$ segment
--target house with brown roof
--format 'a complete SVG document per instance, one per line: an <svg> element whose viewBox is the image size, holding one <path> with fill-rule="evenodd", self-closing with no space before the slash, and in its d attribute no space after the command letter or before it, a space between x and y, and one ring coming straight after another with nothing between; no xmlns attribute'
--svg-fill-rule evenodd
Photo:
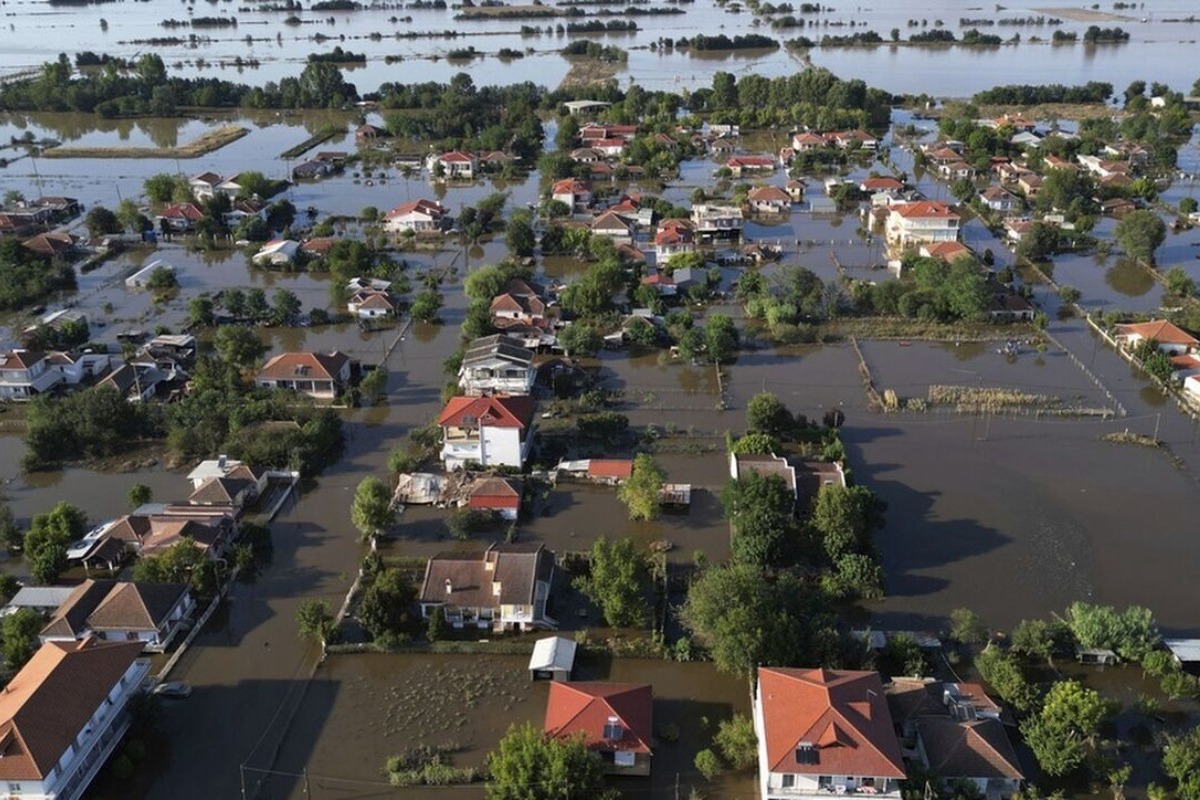
<svg viewBox="0 0 1200 800"><path fill-rule="evenodd" d="M63 381L63 374L53 366L47 354L37 351L18 349L0 353L0 399L21 401L28 400L37 395L46 393Z"/></svg>
<svg viewBox="0 0 1200 800"><path fill-rule="evenodd" d="M349 356L338 351L328 353L298 352L283 353L270 358L254 378L258 387L293 390L317 399L332 400L349 386L351 374L351 364Z"/></svg>
<svg viewBox="0 0 1200 800"><path fill-rule="evenodd" d="M555 570L554 555L539 543L494 543L481 553L450 552L434 556L427 564L418 600L423 618L428 619L435 608L441 607L448 623L456 628L494 629L498 631L548 629L557 628L557 622L546 615L546 607Z"/></svg>
<svg viewBox="0 0 1200 800"><path fill-rule="evenodd" d="M1019 760L1006 732L1000 707L990 699L979 684L955 683L916 679L896 679L888 688L888 702L899 733L928 769L944 781L966 781L974 784L980 795L991 800L1010 798L1020 790L1024 777Z"/></svg>
<svg viewBox="0 0 1200 800"><path fill-rule="evenodd" d="M590 229L593 235L602 236L611 240L616 244L623 243L630 243L633 238L633 228L621 215L611 210L606 210L594 218L590 224Z"/></svg>
<svg viewBox="0 0 1200 800"><path fill-rule="evenodd" d="M1125 349L1134 349L1144 343L1151 341L1155 342L1159 350L1168 355L1180 355L1197 352L1200 347L1200 341L1167 320L1152 320L1147 322L1118 324L1115 328L1114 338L1119 346Z"/></svg>
<svg viewBox="0 0 1200 800"><path fill-rule="evenodd" d="M754 723L758 741L759 781L762 800L823 799L832 794L858 794L900 798L899 782L907 776L879 673L847 670L776 668L760 667L754 699Z"/></svg>
<svg viewBox="0 0 1200 800"><path fill-rule="evenodd" d="M767 156L753 155L741 155L729 158L725 165L733 177L741 177L745 175L772 173L777 165L775 159Z"/></svg>
<svg viewBox="0 0 1200 800"><path fill-rule="evenodd" d="M160 229L176 231L189 231L193 229L196 223L203 218L204 212L193 203L187 202L165 206L155 217Z"/></svg>
<svg viewBox="0 0 1200 800"><path fill-rule="evenodd" d="M455 150L430 157L429 169L434 172L439 165L445 178L450 180L461 179L472 179L478 170L478 158L472 154Z"/></svg>
<svg viewBox="0 0 1200 800"><path fill-rule="evenodd" d="M795 498L797 497L797 481L795 469L786 458L769 454L747 454L729 453L729 465L730 477L739 481L746 480L752 473L761 477L772 476L780 478Z"/></svg>
<svg viewBox="0 0 1200 800"><path fill-rule="evenodd" d="M778 187L769 185L756 187L750 190L747 195L747 201L751 209L761 213L780 214L787 213L791 205L791 197L783 190Z"/></svg>
<svg viewBox="0 0 1200 800"><path fill-rule="evenodd" d="M1011 290L1005 290L994 294L989 304L989 315L993 321L1002 322L1032 321L1037 311L1029 300Z"/></svg>
<svg viewBox="0 0 1200 800"><path fill-rule="evenodd" d="M396 305L389 292L372 289L365 289L357 292L348 300L347 307L349 312L360 319L371 319L392 316L396 311Z"/></svg>
<svg viewBox="0 0 1200 800"><path fill-rule="evenodd" d="M944 241L935 243L926 243L921 245L918 251L921 256L929 258L935 258L949 264L962 257L974 258L971 249L959 241Z"/></svg>
<svg viewBox="0 0 1200 800"><path fill-rule="evenodd" d="M509 396L455 397L450 399L438 417L438 424L443 430L443 445L440 456L447 469L455 469L473 463L482 466L503 466L522 467L531 447L535 404L533 398L527 395Z"/></svg>
<svg viewBox="0 0 1200 800"><path fill-rule="evenodd" d="M654 240L656 263L660 266L676 255L695 252L696 247L694 227L688 220L680 219L670 219L660 222Z"/></svg>
<svg viewBox="0 0 1200 800"><path fill-rule="evenodd" d="M991 185L980 193L981 201L991 210L1003 213L1008 213L1019 207L1019 199L1014 195L998 185Z"/></svg>
<svg viewBox="0 0 1200 800"><path fill-rule="evenodd" d="M489 310L494 326L498 321L515 322L530 325L538 325L546 320L548 307L538 291L523 280L514 279L505 286L503 292L493 297Z"/></svg>
<svg viewBox="0 0 1200 800"><path fill-rule="evenodd" d="M0 693L0 785L7 788L6 796L45 800L75 800L84 795L88 786L119 744L131 724L126 708L131 698L139 692L151 666L140 658L141 642L106 642L92 636L81 641L54 642L43 645Z"/></svg>
<svg viewBox="0 0 1200 800"><path fill-rule="evenodd" d="M532 391L536 378L533 351L522 346L516 339L505 334L494 334L475 339L468 343L465 349L458 376L458 385L466 395L478 395L499 393L525 395Z"/></svg>
<svg viewBox="0 0 1200 800"><path fill-rule="evenodd" d="M633 469L633 459L590 459L587 464L586 477L591 481L613 485L619 484L630 479Z"/></svg>
<svg viewBox="0 0 1200 800"><path fill-rule="evenodd" d="M551 191L551 199L564 203L570 208L573 214L585 213L592 201L592 194L588 185L584 182L574 178L561 179L553 184Z"/></svg>
<svg viewBox="0 0 1200 800"><path fill-rule="evenodd" d="M519 513L522 493L520 481L500 476L490 475L479 475L470 480L464 488L463 493L466 507L472 510L491 513L505 520L517 520Z"/></svg>
<svg viewBox="0 0 1200 800"><path fill-rule="evenodd" d="M61 231L52 231L38 234L24 241L23 245L31 251L47 258L68 257L80 250L80 240L72 234Z"/></svg>
<svg viewBox="0 0 1200 800"><path fill-rule="evenodd" d="M182 584L89 580L74 589L71 594L57 609L39 635L41 642L81 640L93 635L101 639L116 641L141 641L148 652L161 652L167 648L197 605L187 586Z"/></svg>
<svg viewBox="0 0 1200 800"><path fill-rule="evenodd" d="M562 739L581 739L586 747L599 755L607 774L646 776L650 774L653 736L653 694L651 685L598 682L573 682L555 681L550 685L543 730L548 737Z"/></svg>

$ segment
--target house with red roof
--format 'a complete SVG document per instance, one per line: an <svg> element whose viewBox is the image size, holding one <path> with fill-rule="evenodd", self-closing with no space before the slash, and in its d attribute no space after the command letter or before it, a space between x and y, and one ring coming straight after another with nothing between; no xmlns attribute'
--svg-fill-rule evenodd
<svg viewBox="0 0 1200 800"><path fill-rule="evenodd" d="M794 134L792 138L792 149L796 152L807 152L828 147L832 144L822 135L807 131Z"/></svg>
<svg viewBox="0 0 1200 800"><path fill-rule="evenodd" d="M470 510L489 512L509 521L516 520L519 513L521 498L521 486L519 482L500 476L477 476L464 488L465 504Z"/></svg>
<svg viewBox="0 0 1200 800"><path fill-rule="evenodd" d="M551 198L564 203L572 209L572 213L584 213L592 203L592 195L589 186L584 182L574 178L568 178L555 182L551 191Z"/></svg>
<svg viewBox="0 0 1200 800"><path fill-rule="evenodd" d="M633 459L590 459L587 466L586 477L590 480L597 482L615 485L624 482L632 476L633 466Z"/></svg>
<svg viewBox="0 0 1200 800"><path fill-rule="evenodd" d="M898 203L890 205L886 223L886 235L889 243L900 248L905 248L924 243L933 243L959 240L960 218L947 204L936 201L918 201L909 203Z"/></svg>
<svg viewBox="0 0 1200 800"><path fill-rule="evenodd" d="M332 400L349 386L351 371L351 360L347 355L337 350L330 353L300 352L289 352L273 356L258 372L255 379L256 385L263 388L290 389L317 399Z"/></svg>
<svg viewBox="0 0 1200 800"><path fill-rule="evenodd" d="M775 169L776 160L768 156L752 155L741 155L729 158L726 165L733 177L740 177L744 175L772 173Z"/></svg>
<svg viewBox="0 0 1200 800"><path fill-rule="evenodd" d="M687 220L681 219L668 219L660 223L654 239L656 263L662 265L674 255L695 252L696 248L694 229L693 225Z"/></svg>
<svg viewBox="0 0 1200 800"><path fill-rule="evenodd" d="M453 469L469 465L522 467L529 453L532 437L535 403L530 395L453 397L446 405L436 420L444 433L441 457L447 469Z"/></svg>
<svg viewBox="0 0 1200 800"><path fill-rule="evenodd" d="M456 150L454 150L430 157L429 167L432 173L440 165L443 176L447 179L471 179L478 170L478 158L472 154Z"/></svg>
<svg viewBox="0 0 1200 800"><path fill-rule="evenodd" d="M395 234L407 231L419 232L435 232L441 230L448 221L449 209L434 201L420 199L399 205L383 215L384 229Z"/></svg>
<svg viewBox="0 0 1200 800"><path fill-rule="evenodd" d="M161 230L164 226L174 231L185 231L192 230L197 222L203 218L204 214L202 210L193 203L187 202L165 206L155 217Z"/></svg>
<svg viewBox="0 0 1200 800"><path fill-rule="evenodd" d="M761 800L822 799L832 794L859 794L900 798L899 782L907 777L901 751L880 677L877 672L759 667L753 710L758 747Z"/></svg>
<svg viewBox="0 0 1200 800"><path fill-rule="evenodd" d="M142 691L142 684L150 670L150 662L139 658L143 642L107 642L92 636L81 641L45 643L8 683L0 697L0 743L4 744L0 761L0 784L8 788L4 796L35 800L84 797L90 783L122 741L131 721L126 708L131 699Z"/></svg>
<svg viewBox="0 0 1200 800"><path fill-rule="evenodd" d="M959 258L964 256L973 258L973 253L970 248L958 241L945 241L934 243L926 243L921 245L918 252L923 257L939 259L948 265Z"/></svg>
<svg viewBox="0 0 1200 800"><path fill-rule="evenodd" d="M1200 341L1167 320L1152 320L1142 323L1117 324L1115 331L1115 339L1119 346L1126 349L1133 349L1146 342L1154 341L1161 352L1174 356L1196 352L1200 346Z"/></svg>
<svg viewBox="0 0 1200 800"><path fill-rule="evenodd" d="M556 682L550 684L544 727L547 736L560 739L582 738L586 747L599 755L608 774L645 776L650 774L653 736L653 693L650 685L600 682Z"/></svg>

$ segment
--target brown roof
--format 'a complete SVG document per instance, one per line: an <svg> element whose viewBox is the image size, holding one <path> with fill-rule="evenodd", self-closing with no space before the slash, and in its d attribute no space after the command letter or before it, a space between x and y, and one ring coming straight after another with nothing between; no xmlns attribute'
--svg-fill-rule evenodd
<svg viewBox="0 0 1200 800"><path fill-rule="evenodd" d="M55 642L44 644L8 684L0 697L0 781L41 780L48 775L141 652L142 642L106 642L90 638L80 642Z"/></svg>
<svg viewBox="0 0 1200 800"><path fill-rule="evenodd" d="M1015 752L1000 721L988 718L960 721L948 716L921 717L917 722L917 729L932 771L944 778L993 778L1022 780L1024 778Z"/></svg>
<svg viewBox="0 0 1200 800"><path fill-rule="evenodd" d="M790 202L790 196L780 188L773 186L760 186L750 190L747 196L750 201L771 202L781 202L786 203Z"/></svg>
<svg viewBox="0 0 1200 800"><path fill-rule="evenodd" d="M207 551L221 538L221 532L218 528L187 517L169 518L157 517L151 519L151 533L143 540L140 553L144 557L157 555L176 544L190 539L199 547Z"/></svg>
<svg viewBox="0 0 1200 800"><path fill-rule="evenodd" d="M479 509L518 509L520 504L521 490L509 479L498 476L486 476L475 479L467 488L468 497L468 507Z"/></svg>
<svg viewBox="0 0 1200 800"><path fill-rule="evenodd" d="M866 776L903 779L906 772L878 673L846 670L770 668L760 667L758 695L761 699L768 771L799 774ZM806 746L803 762L796 757L802 745Z"/></svg>
<svg viewBox="0 0 1200 800"><path fill-rule="evenodd" d="M734 454L730 457L735 459L738 480L745 480L752 472L761 476L775 475L782 478L789 489L795 492L796 488L796 479L795 470L785 458L772 455L758 455Z"/></svg>
<svg viewBox="0 0 1200 800"><path fill-rule="evenodd" d="M633 459L591 459L588 466L587 475L594 478L604 477L606 478L627 479L631 477L633 469Z"/></svg>
<svg viewBox="0 0 1200 800"><path fill-rule="evenodd" d="M151 532L151 521L149 517L141 515L126 515L115 522L108 528L106 535L110 538L120 540L129 544L140 544Z"/></svg>
<svg viewBox="0 0 1200 800"><path fill-rule="evenodd" d="M626 751L649 754L653 735L652 714L653 698L651 685L598 682L554 682L550 686L544 725L545 734L557 738L573 738L582 735L585 745L590 749L603 752ZM610 730L609 726L614 720L617 724L615 730Z"/></svg>
<svg viewBox="0 0 1200 800"><path fill-rule="evenodd" d="M144 583L122 582L115 585L88 618L88 626L94 631L152 631L158 629L188 590L184 584L164 583Z"/></svg>
<svg viewBox="0 0 1200 800"><path fill-rule="evenodd" d="M532 604L537 581L550 581L553 571L554 557L541 543L527 543L505 544L495 543L484 552L464 553L444 553L435 556L428 562L421 590L420 602L441 603L462 607L495 607L500 605ZM501 583L499 598L493 593L493 584L496 580Z"/></svg>
<svg viewBox="0 0 1200 800"><path fill-rule="evenodd" d="M38 351L20 350L14 350L0 355L0 369L7 370L28 369L35 365L45 357L44 354Z"/></svg>
<svg viewBox="0 0 1200 800"><path fill-rule="evenodd" d="M312 379L336 380L342 369L349 360L347 355L337 350L330 353L295 352L283 353L270 358L257 375L257 379L274 380L290 380L300 375Z"/></svg>
<svg viewBox="0 0 1200 800"><path fill-rule="evenodd" d="M906 218L935 218L958 219L958 215L944 204L936 201L920 201L901 205L895 205L891 207L892 212Z"/></svg>
<svg viewBox="0 0 1200 800"><path fill-rule="evenodd" d="M78 639L85 633L89 616L109 593L116 584L114 580L92 580L88 579L75 588L65 601L61 604L41 631L40 637L50 639Z"/></svg>
<svg viewBox="0 0 1200 800"><path fill-rule="evenodd" d="M214 477L205 480L188 498L189 503L199 505L219 505L232 504L237 496L251 486L252 482L246 479L225 477Z"/></svg>

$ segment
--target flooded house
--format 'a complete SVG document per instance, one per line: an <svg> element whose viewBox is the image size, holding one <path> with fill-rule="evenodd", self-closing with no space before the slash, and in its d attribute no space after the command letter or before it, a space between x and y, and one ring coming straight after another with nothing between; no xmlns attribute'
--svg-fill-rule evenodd
<svg viewBox="0 0 1200 800"><path fill-rule="evenodd" d="M0 353L0 400L25 401L35 396L49 392L60 386L75 386L104 374L111 368L112 358L106 354L85 353L77 355L58 351L44 352L22 349Z"/></svg>
<svg viewBox="0 0 1200 800"><path fill-rule="evenodd" d="M147 652L163 652L183 629L197 603L185 584L134 582L90 579L74 588L68 597L56 610L38 635L42 643L58 641L78 641L92 636L109 641L140 641Z"/></svg>
<svg viewBox="0 0 1200 800"><path fill-rule="evenodd" d="M738 155L727 159L725 166L735 178L751 175L771 174L776 169L776 160L770 156L752 155Z"/></svg>
<svg viewBox="0 0 1200 800"><path fill-rule="evenodd" d="M150 670L150 662L141 658L141 642L109 642L92 636L81 641L45 643L9 682L0 698L0 727L5 743L4 757L0 761L0 780L8 787L7 795L31 798L75 798L83 796L96 775L121 742L131 723L126 709L131 699L142 692L142 685Z"/></svg>
<svg viewBox="0 0 1200 800"><path fill-rule="evenodd" d="M360 319L372 319L393 316L396 312L396 305L389 292L370 289L360 290L350 297L347 303L348 312Z"/></svg>
<svg viewBox="0 0 1200 800"><path fill-rule="evenodd" d="M395 233L409 232L424 233L438 232L444 229L449 222L449 209L434 201L419 199L395 207L383 215L383 226L388 232Z"/></svg>
<svg viewBox="0 0 1200 800"><path fill-rule="evenodd" d="M448 470L474 463L484 467L497 466L523 467L531 446L535 404L533 398L527 395L506 396L456 397L450 399L438 417L437 422L443 433L442 460Z"/></svg>
<svg viewBox="0 0 1200 800"><path fill-rule="evenodd" d="M650 774L653 736L653 694L651 685L599 682L556 682L550 685L543 730L550 738L581 739L586 747L600 757L605 772L609 774L646 776Z"/></svg>
<svg viewBox="0 0 1200 800"><path fill-rule="evenodd" d="M478 395L498 393L513 394L527 394L532 390L536 377L536 370L533 364L534 352L520 345L516 339L505 334L494 334L473 340L467 345L459 372L459 386L467 395Z"/></svg>
<svg viewBox="0 0 1200 800"><path fill-rule="evenodd" d="M592 194L589 184L574 178L567 178L556 182L551 188L551 199L561 202L568 206L573 214L580 214L585 213L592 202Z"/></svg>
<svg viewBox="0 0 1200 800"><path fill-rule="evenodd" d="M785 457L768 454L747 454L729 453L729 469L730 477L739 481L746 480L752 473L761 477L774 476L782 480L795 499L797 495L797 479L796 470Z"/></svg>
<svg viewBox="0 0 1200 800"><path fill-rule="evenodd" d="M494 543L482 552L467 553L455 552L435 555L427 564L418 599L423 619L428 619L435 608L442 608L447 623L456 629L473 628L501 631L523 631L557 628L557 622L546 615L546 606L555 570L554 555L539 543Z"/></svg>
<svg viewBox="0 0 1200 800"><path fill-rule="evenodd" d="M1200 341L1167 320L1152 320L1144 323L1129 323L1116 325L1114 338L1119 346L1126 349L1134 349L1146 342L1153 341L1161 352L1174 356L1196 352L1200 346Z"/></svg>
<svg viewBox="0 0 1200 800"><path fill-rule="evenodd" d="M918 201L910 203L899 203L889 206L886 221L886 235L889 243L902 249L925 243L957 241L960 233L960 217L945 204L937 201Z"/></svg>
<svg viewBox="0 0 1200 800"><path fill-rule="evenodd" d="M751 189L747 196L748 203L752 211L770 214L780 214L787 213L791 205L791 198L785 191L775 186L761 186Z"/></svg>
<svg viewBox="0 0 1200 800"><path fill-rule="evenodd" d="M432 173L440 167L443 176L448 180L465 179L472 179L479 170L478 158L472 154L456 150L434 155L429 158L428 167Z"/></svg>
<svg viewBox="0 0 1200 800"><path fill-rule="evenodd" d="M696 251L695 232L693 224L687 220L679 219L670 219L660 222L654 238L654 244L656 264L663 265L672 257L676 255L692 253Z"/></svg>
<svg viewBox="0 0 1200 800"><path fill-rule="evenodd" d="M713 204L695 204L692 209L691 219L695 232L703 238L712 239L724 238L729 239L737 239L741 236L745 221L741 208L734 206L725 206Z"/></svg>
<svg viewBox="0 0 1200 800"><path fill-rule="evenodd" d="M328 353L300 352L284 353L271 357L255 376L255 384L260 387L292 390L320 400L332 400L349 387L351 375L351 359L339 350Z"/></svg>
<svg viewBox="0 0 1200 800"><path fill-rule="evenodd" d="M832 794L866 795L901 798L900 783L907 777L902 755L879 673L862 671L760 667L753 702L753 719L758 741L758 769L761 800L790 800L794 798L822 799Z"/></svg>
<svg viewBox="0 0 1200 800"><path fill-rule="evenodd" d="M190 202L170 204L159 211L155 218L160 229L166 231L184 232L193 230L195 226L204 216L204 212L196 205Z"/></svg>

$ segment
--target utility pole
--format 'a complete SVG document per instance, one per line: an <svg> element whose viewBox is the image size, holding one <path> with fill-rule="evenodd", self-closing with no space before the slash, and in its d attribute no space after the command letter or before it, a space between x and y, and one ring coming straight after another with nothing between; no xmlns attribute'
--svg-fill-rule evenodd
<svg viewBox="0 0 1200 800"><path fill-rule="evenodd" d="M247 796L245 778L245 768L244 763L239 765L239 770L242 800L247 800Z"/></svg>
<svg viewBox="0 0 1200 800"><path fill-rule="evenodd" d="M1158 441L1159 427L1161 419L1161 411L1156 416L1156 420L1153 437L1154 442L1157 444Z"/></svg>

